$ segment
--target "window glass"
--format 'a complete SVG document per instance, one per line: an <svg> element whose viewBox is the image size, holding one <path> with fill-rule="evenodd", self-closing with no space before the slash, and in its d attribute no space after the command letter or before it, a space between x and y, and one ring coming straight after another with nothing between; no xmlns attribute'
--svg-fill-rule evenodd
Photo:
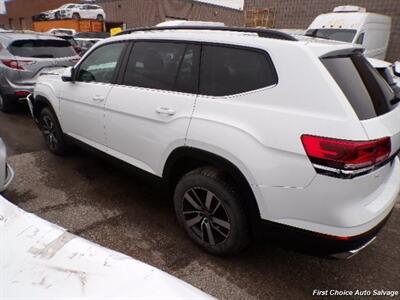
<svg viewBox="0 0 400 300"><path fill-rule="evenodd" d="M356 34L356 30L348 29L309 29L306 33L305 35L308 36L333 40L341 41L351 43L353 40Z"/></svg>
<svg viewBox="0 0 400 300"><path fill-rule="evenodd" d="M361 33L358 37L356 41L356 44L362 45L363 43L364 37L364 33Z"/></svg>
<svg viewBox="0 0 400 300"><path fill-rule="evenodd" d="M370 64L363 55L354 55L347 57L336 57L323 59L323 63L336 81L355 111L360 120L364 120L376 117L384 114L390 111L390 101L394 99L395 95L388 84L376 70Z"/></svg>
<svg viewBox="0 0 400 300"><path fill-rule="evenodd" d="M134 44L133 51L130 56L123 81L125 85L166 90L174 90L175 82L187 44L181 43L159 42L138 42Z"/></svg>
<svg viewBox="0 0 400 300"><path fill-rule="evenodd" d="M51 39L52 40L37 39L39 40L18 40L12 43L9 48L10 53L16 56L24 57L41 58L58 58L76 56L77 54L68 41Z"/></svg>
<svg viewBox="0 0 400 300"><path fill-rule="evenodd" d="M124 43L115 43L102 46L93 51L84 61L80 66L79 69L76 80L86 82L95 82L110 83L113 79L115 72L116 67L120 56L125 45Z"/></svg>
<svg viewBox="0 0 400 300"><path fill-rule="evenodd" d="M188 45L186 49L185 54L182 60L180 68L179 73L176 79L175 88L176 91L197 94L198 84L199 67L200 55L200 46L196 45Z"/></svg>
<svg viewBox="0 0 400 300"><path fill-rule="evenodd" d="M266 53L251 50L218 46L203 46L201 63L200 88L200 94L206 95L219 96L230 95L254 90L276 84L278 81L276 72L271 60Z"/></svg>

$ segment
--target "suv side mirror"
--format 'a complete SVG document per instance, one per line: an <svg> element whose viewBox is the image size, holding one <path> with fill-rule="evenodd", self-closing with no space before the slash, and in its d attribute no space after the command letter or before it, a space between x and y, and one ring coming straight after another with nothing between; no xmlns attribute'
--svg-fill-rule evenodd
<svg viewBox="0 0 400 300"><path fill-rule="evenodd" d="M395 75L400 77L400 61L396 61L393 65L393 70Z"/></svg>
<svg viewBox="0 0 400 300"><path fill-rule="evenodd" d="M68 69L67 67L61 77L62 81L67 82L72 82L74 81L74 77L75 69L72 67L68 67Z"/></svg>

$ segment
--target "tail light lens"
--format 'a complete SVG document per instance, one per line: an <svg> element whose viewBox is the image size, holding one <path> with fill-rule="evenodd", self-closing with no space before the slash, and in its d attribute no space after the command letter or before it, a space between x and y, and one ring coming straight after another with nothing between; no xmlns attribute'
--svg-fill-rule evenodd
<svg viewBox="0 0 400 300"><path fill-rule="evenodd" d="M27 65L35 63L32 61L22 60L18 60L4 59L0 61L8 67L13 69L20 70L25 70L24 67L24 65Z"/></svg>
<svg viewBox="0 0 400 300"><path fill-rule="evenodd" d="M368 141L352 141L329 138L309 135L303 135L301 139L306 152L316 170L327 175L332 175L338 177L350 177L350 178L370 172L379 164L387 161L391 152L391 141L389 137Z"/></svg>

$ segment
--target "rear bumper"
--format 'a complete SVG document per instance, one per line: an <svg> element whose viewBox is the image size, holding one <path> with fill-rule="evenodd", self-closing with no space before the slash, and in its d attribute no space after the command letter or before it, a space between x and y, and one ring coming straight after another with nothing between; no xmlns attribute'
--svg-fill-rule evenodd
<svg viewBox="0 0 400 300"><path fill-rule="evenodd" d="M22 99L16 95L16 92L21 91L25 91L31 93L33 92L35 86L34 84L30 85L21 85L13 83L6 79L1 81L1 87L0 87L2 92L9 100L13 100L18 101Z"/></svg>
<svg viewBox="0 0 400 300"><path fill-rule="evenodd" d="M267 221L262 221L262 227L261 228L263 236L278 242L280 246L316 255L332 256L332 257L340 259L346 259L355 255L372 243L381 229L385 225L391 214L391 211L382 221L368 231L356 236L346 237L340 237L327 235L316 232L305 230L298 228Z"/></svg>
<svg viewBox="0 0 400 300"><path fill-rule="evenodd" d="M395 157L392 162L367 175L348 180L339 179L318 174L309 186L302 188L265 187L261 190L266 203L267 210L261 213L262 219L285 225L332 236L343 237L356 236L367 232L378 225L389 214L396 202L400 189L400 163L399 158Z"/></svg>

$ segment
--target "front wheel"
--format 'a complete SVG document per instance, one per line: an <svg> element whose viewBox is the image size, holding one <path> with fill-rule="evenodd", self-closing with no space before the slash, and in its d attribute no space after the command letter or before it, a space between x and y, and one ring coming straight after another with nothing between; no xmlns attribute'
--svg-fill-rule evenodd
<svg viewBox="0 0 400 300"><path fill-rule="evenodd" d="M67 145L65 141L64 135L62 131L56 116L52 110L46 107L41 110L39 117L39 127L45 139L47 146L51 152L57 155L62 155L66 154L67 150Z"/></svg>
<svg viewBox="0 0 400 300"><path fill-rule="evenodd" d="M79 13L73 13L72 18L72 19L77 20L79 20L81 18Z"/></svg>
<svg viewBox="0 0 400 300"><path fill-rule="evenodd" d="M236 187L216 169L211 167L207 167L197 169L183 176L177 184L174 195L174 202L176 214L179 222L184 228L189 237L197 244L206 251L212 254L221 255L226 255L238 253L247 245L249 236L246 216L241 203L239 195L236 191Z"/></svg>

